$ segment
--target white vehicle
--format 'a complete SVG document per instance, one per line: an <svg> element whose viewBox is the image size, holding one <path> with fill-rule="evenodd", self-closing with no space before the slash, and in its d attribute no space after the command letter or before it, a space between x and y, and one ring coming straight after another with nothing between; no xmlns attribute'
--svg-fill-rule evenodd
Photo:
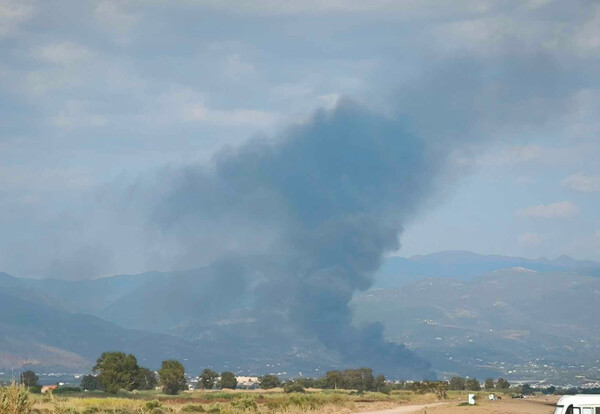
<svg viewBox="0 0 600 414"><path fill-rule="evenodd" d="M566 395L560 398L555 409L554 414L600 414L600 394L579 394L577 395Z"/></svg>

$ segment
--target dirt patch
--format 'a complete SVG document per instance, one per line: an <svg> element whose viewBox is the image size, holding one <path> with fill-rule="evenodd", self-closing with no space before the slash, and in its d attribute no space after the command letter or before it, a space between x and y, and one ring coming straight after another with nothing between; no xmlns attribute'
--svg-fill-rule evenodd
<svg viewBox="0 0 600 414"><path fill-rule="evenodd" d="M452 402L442 406L426 408L427 414L552 414L558 397L539 397L523 399L505 399L492 401L481 398L475 406L458 406L459 402Z"/></svg>

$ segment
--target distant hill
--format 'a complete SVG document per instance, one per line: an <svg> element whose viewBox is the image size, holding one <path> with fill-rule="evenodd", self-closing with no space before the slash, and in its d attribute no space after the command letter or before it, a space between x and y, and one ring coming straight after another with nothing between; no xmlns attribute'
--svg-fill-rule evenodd
<svg viewBox="0 0 600 414"><path fill-rule="evenodd" d="M600 262L576 260L564 255L551 261L545 258L533 259L495 255L481 255L466 251L445 251L426 255L419 255L408 258L397 256L388 257L383 264L376 277L375 287L384 288L398 287L431 277L454 278L460 280L468 280L497 270L520 267L542 272L566 272L575 271L580 274L600 277Z"/></svg>
<svg viewBox="0 0 600 414"><path fill-rule="evenodd" d="M338 356L326 350L318 342L303 338L291 330L274 330L254 313L254 299L246 294L264 270L277 271L277 263L268 258L258 257L253 260L219 262L202 268L173 272L154 272L77 281L20 279L0 272L0 368L16 367L30 362L39 367L51 365L74 371L89 367L102 351L117 349L135 353L143 363L155 369L163 358L178 358L193 372L207 366L247 373L287 372L291 374L317 372L339 366ZM532 378L545 370L544 377L559 376L585 378L591 375L600 347L600 323L596 317L600 294L600 263L562 257L554 260L517 258L453 251L409 258L389 257L377 275L375 288L357 295L353 302L356 323L382 321L389 340L405 343L430 361L442 375L460 374L480 377L504 375L510 378Z"/></svg>
<svg viewBox="0 0 600 414"><path fill-rule="evenodd" d="M259 374L277 372L296 375L300 372L317 372L337 366L337 358L326 351L319 343L294 336L293 332L273 332L226 302L234 297L234 287L229 285L237 280L219 278L223 271L236 275L232 268L222 268L232 264L216 264L205 269L162 274L156 273L74 282L20 279L0 273L0 371L25 366L38 371L81 372L89 371L98 356L105 351L115 350L134 353L142 365L158 370L162 360L174 358L181 361L189 372L199 372L208 366L221 370ZM150 325L156 320L164 329L177 335L155 333L137 329L127 329L93 315L78 313L82 311L93 313L113 312L114 318L131 324ZM102 309L94 296L108 291L113 301L107 301ZM79 312L64 310L69 307ZM207 302L212 294L213 302ZM221 291L216 290L221 283Z"/></svg>
<svg viewBox="0 0 600 414"><path fill-rule="evenodd" d="M2 292L0 296L0 368L17 367L24 364L41 367L75 370L89 369L92 362L104 351L109 350L136 351L141 362L154 366L160 364L161 359L168 356L187 357L193 356L194 348L178 338L132 330L127 330L93 316L65 312L34 301L28 301Z"/></svg>
<svg viewBox="0 0 600 414"><path fill-rule="evenodd" d="M381 321L385 326L386 337L391 340L405 343L414 348L431 361L438 370L451 374L471 375L481 378L503 376L520 379L587 378L597 379L600 375L598 359L600 352L600 320L597 315L600 301L600 278L575 273L539 272L521 267L496 271L467 281L448 278L430 278L394 289L374 289L357 296L353 302L356 322Z"/></svg>

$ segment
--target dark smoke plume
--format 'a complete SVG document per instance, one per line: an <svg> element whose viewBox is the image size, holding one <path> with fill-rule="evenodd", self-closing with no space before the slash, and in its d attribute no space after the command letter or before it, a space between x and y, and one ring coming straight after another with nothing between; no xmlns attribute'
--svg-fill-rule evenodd
<svg viewBox="0 0 600 414"><path fill-rule="evenodd" d="M384 254L399 249L398 236L402 231L402 224L418 207L430 191L439 160L430 152L423 141L405 130L400 122L373 114L353 104L345 103L330 112L319 112L307 124L294 128L278 140L252 140L240 148L219 153L211 168L189 167L168 180L166 194L153 214L153 219L165 233L189 242L192 250L198 246L221 243L228 254L235 255L237 242L259 253L273 255L273 268L264 270L253 284L261 317L292 325L297 332L316 338L328 348L338 353L346 365L369 366L392 375L416 377L432 377L428 364L402 345L385 342L381 325L353 326L349 304L355 291L368 289Z"/></svg>

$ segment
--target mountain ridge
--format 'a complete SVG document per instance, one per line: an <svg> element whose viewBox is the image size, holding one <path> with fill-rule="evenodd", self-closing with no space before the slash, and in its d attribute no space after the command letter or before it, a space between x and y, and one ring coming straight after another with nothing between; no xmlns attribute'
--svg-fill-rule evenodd
<svg viewBox="0 0 600 414"><path fill-rule="evenodd" d="M183 360L193 370L212 365L240 372L255 373L271 373L267 365L278 364L282 372L342 367L337 356L312 339L303 337L292 330L274 332L254 309L256 298L251 296L251 286L264 271L279 271L276 261L261 257L253 260L218 262L202 268L171 272L156 272L74 281L55 279L22 279L0 272L0 291L4 302L22 310L20 320L0 306L0 366L37 361L39 367L55 359L71 370L89 367L97 353L116 348L139 355L143 362L159 363L158 359L170 357ZM577 294L585 296L592 307L584 312L592 312L595 291L600 292L600 279L596 275L598 263L562 257L555 259L529 259L451 251L410 258L396 257L388 258L376 276L372 289L357 294L353 302L355 323L383 322L388 340L404 343L432 362L440 372L464 375L513 375L494 363L504 358L508 364L523 364L523 354L530 358L548 354L557 366L573 363L573 355L560 348L577 346L560 334L548 335L560 326L569 326L568 332L590 326L595 333L598 323L573 312L569 313L571 319L564 319L556 306L523 298L527 302L538 303L533 307L513 301L512 296L526 285L550 300L559 303L562 295L577 303ZM479 348L471 348L452 335L447 335L448 330L463 333L473 329L472 322L477 322ZM505 335L498 338L482 333L495 325L501 326ZM533 325L538 319L544 330L525 329L518 318L525 318ZM30 317L41 324L28 326L27 309L37 310ZM465 306L459 301L466 295L472 298L481 295L485 301L472 299ZM554 318L554 323L548 325L538 307ZM453 363L447 361L447 352L455 352ZM481 362L467 357L474 354L479 355ZM584 350L584 357L591 360L591 353ZM439 342L448 337L453 339L447 344ZM56 337L56 332L63 332L62 338ZM594 341L593 337L586 336L585 341ZM429 338L427 343L418 338Z"/></svg>

